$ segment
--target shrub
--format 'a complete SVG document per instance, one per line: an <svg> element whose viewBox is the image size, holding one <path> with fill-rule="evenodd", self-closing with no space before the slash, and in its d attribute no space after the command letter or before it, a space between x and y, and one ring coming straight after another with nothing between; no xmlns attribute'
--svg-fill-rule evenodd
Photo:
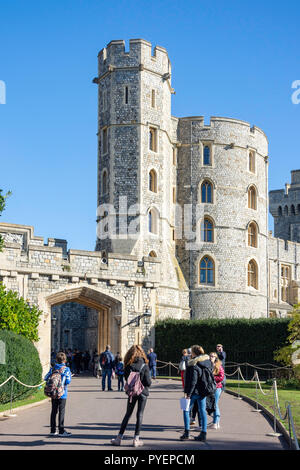
<svg viewBox="0 0 300 470"><path fill-rule="evenodd" d="M202 346L206 352L215 351L216 344L222 343L227 354L227 361L234 362L249 362L253 364L274 363L273 352L285 343L288 329L289 318L279 319L264 318L252 319L233 318L228 319L187 320L181 320L167 319L159 321L155 325L155 348L159 359L163 361L170 361L178 363L180 359L182 349L187 348L194 344L198 344Z"/></svg>
<svg viewBox="0 0 300 470"><path fill-rule="evenodd" d="M30 306L23 298L19 296L17 292L10 290L6 290L4 285L0 282L0 330L4 329L9 330L22 335L29 339L31 341L38 341L38 333L39 319L42 312L35 306Z"/></svg>
<svg viewBox="0 0 300 470"><path fill-rule="evenodd" d="M4 357L4 364L0 364L0 385L8 378L13 375L24 384L29 385L36 385L42 382L42 367L37 349L32 342L22 336L10 331L4 330L0 330L0 340L4 346L5 354L2 354L2 360ZM25 387L14 381L13 388L13 397L14 399L27 396L31 394L33 389ZM10 401L11 393L11 381L0 388L0 403L4 404Z"/></svg>

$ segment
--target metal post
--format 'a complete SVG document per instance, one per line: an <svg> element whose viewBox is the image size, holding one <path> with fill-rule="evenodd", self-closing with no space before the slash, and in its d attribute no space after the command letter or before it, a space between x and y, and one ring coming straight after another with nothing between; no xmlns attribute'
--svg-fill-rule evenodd
<svg viewBox="0 0 300 470"><path fill-rule="evenodd" d="M10 406L10 411L9 413L4 415L6 417L16 417L17 415L12 413L12 409L13 393L13 389L14 379L12 376L11 381L12 381L11 388Z"/></svg>
<svg viewBox="0 0 300 470"><path fill-rule="evenodd" d="M276 390L277 386L276 379L273 379L274 395L274 426L274 432L272 433L267 433L267 436L278 437L282 436L281 435L281 434L276 432Z"/></svg>
<svg viewBox="0 0 300 470"><path fill-rule="evenodd" d="M236 399L241 400L243 399L240 397L240 383L239 385L240 379L240 368L239 366L237 372L238 370L238 397L236 397Z"/></svg>
<svg viewBox="0 0 300 470"><path fill-rule="evenodd" d="M256 412L260 412L263 411L259 409L258 406L258 379L257 370L255 374L256 382L256 409L252 411Z"/></svg>
<svg viewBox="0 0 300 470"><path fill-rule="evenodd" d="M169 362L169 381L171 378L171 362Z"/></svg>

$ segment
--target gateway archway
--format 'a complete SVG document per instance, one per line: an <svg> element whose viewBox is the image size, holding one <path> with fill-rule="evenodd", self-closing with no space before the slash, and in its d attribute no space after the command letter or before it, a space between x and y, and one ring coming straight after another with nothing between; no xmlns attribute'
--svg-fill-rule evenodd
<svg viewBox="0 0 300 470"><path fill-rule="evenodd" d="M41 296L39 300L39 307L44 311L44 320L40 325L40 340L37 345L39 351L42 364L44 369L49 368L51 348L51 311L52 307L72 302L94 309L98 312L97 348L99 352L103 351L106 345L110 343L113 353L118 351L123 355L127 346L124 340L124 332L121 328L122 317L124 318L125 305L122 298L118 298L100 290L84 286L79 287L61 290L48 295Z"/></svg>

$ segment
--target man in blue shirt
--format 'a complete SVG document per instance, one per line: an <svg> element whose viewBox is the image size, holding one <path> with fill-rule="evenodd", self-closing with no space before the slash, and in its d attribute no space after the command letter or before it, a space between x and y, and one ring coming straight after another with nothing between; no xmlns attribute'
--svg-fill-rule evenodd
<svg viewBox="0 0 300 470"><path fill-rule="evenodd" d="M156 380L156 366L157 356L154 352L153 348L151 348L147 357L149 361L149 366L151 377L152 378L155 380Z"/></svg>
<svg viewBox="0 0 300 470"><path fill-rule="evenodd" d="M108 391L112 391L111 380L112 374L114 367L114 356L111 352L108 344L105 351L101 353L100 358L100 365L102 369L102 391L105 391L106 376L107 377L108 387Z"/></svg>

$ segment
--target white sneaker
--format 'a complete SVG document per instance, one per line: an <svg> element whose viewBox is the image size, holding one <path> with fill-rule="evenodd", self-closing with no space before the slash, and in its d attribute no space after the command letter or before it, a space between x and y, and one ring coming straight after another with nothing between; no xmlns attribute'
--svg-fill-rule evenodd
<svg viewBox="0 0 300 470"><path fill-rule="evenodd" d="M133 445L134 447L138 447L143 446L143 441L142 441L139 439L134 439L133 441Z"/></svg>
<svg viewBox="0 0 300 470"><path fill-rule="evenodd" d="M55 433L50 432L49 436L52 436L50 437L58 435L58 431L53 432Z"/></svg>
<svg viewBox="0 0 300 470"><path fill-rule="evenodd" d="M211 429L219 429L220 427L219 423L211 423L206 427L209 427Z"/></svg>
<svg viewBox="0 0 300 470"><path fill-rule="evenodd" d="M58 433L58 436L63 437L67 437L71 435L71 433L66 431L63 432L65 433Z"/></svg>
<svg viewBox="0 0 300 470"><path fill-rule="evenodd" d="M116 446L120 446L121 444L121 439L118 435L116 438L112 439L111 440L111 444Z"/></svg>

